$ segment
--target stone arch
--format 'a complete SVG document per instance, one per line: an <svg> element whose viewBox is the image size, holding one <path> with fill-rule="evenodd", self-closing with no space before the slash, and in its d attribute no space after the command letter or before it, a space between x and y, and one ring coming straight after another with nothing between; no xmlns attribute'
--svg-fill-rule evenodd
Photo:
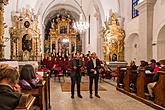
<svg viewBox="0 0 165 110"><path fill-rule="evenodd" d="M134 33L130 34L127 38L126 40L125 38L125 59L127 62L131 62L129 61L133 60L138 63L140 60L138 57L139 55L138 56L139 52L139 44L140 46L139 39L139 35L137 33Z"/></svg>
<svg viewBox="0 0 165 110"><path fill-rule="evenodd" d="M165 48L164 50L165 46L165 35L164 37L165 33L165 24L160 30L158 34L157 41L157 60L164 59L165 57Z"/></svg>

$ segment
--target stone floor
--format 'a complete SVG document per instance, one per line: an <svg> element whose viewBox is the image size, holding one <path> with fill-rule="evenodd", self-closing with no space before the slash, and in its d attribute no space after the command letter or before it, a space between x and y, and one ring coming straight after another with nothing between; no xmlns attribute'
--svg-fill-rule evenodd
<svg viewBox="0 0 165 110"><path fill-rule="evenodd" d="M99 83L100 85L107 89L107 91L99 91L99 95L102 97L100 99L95 97L92 99L89 98L89 92L87 91L82 91L81 93L83 97L82 99L78 98L76 94L74 99L71 99L71 93L69 92L62 92L59 80L57 80L51 79L51 110L154 110L154 109L132 98L118 91L117 91L115 87L105 82ZM82 78L82 81L88 81L88 79L89 78L86 77ZM65 77L65 81L70 81L70 79L69 77ZM61 81L63 81L62 79Z"/></svg>

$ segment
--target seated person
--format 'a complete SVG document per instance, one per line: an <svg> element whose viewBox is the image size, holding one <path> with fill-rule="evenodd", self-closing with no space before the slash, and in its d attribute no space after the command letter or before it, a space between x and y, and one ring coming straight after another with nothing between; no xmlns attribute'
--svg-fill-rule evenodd
<svg viewBox="0 0 165 110"><path fill-rule="evenodd" d="M156 73L158 72L156 71L159 71L161 67L159 62L156 62L156 65L153 72Z"/></svg>
<svg viewBox="0 0 165 110"><path fill-rule="evenodd" d="M132 70L137 70L138 67L136 66L135 61L131 61L130 66Z"/></svg>
<svg viewBox="0 0 165 110"><path fill-rule="evenodd" d="M0 104L0 110L14 110L18 105L21 97L20 90L20 86L18 84L19 78L19 74L16 69L11 67L6 64L1 64L0 67L0 101L1 99Z"/></svg>
<svg viewBox="0 0 165 110"><path fill-rule="evenodd" d="M104 74L103 73L104 77L111 79L109 78L113 77L111 75L112 71L108 66L106 62L107 61L103 61L103 65L102 68L103 66L103 71L102 71Z"/></svg>
<svg viewBox="0 0 165 110"><path fill-rule="evenodd" d="M23 66L20 72L20 85L22 89L31 89L37 87L37 83L40 81L36 78L36 76L33 66L29 64L27 64Z"/></svg>
<svg viewBox="0 0 165 110"><path fill-rule="evenodd" d="M152 82L147 85L148 91L149 91L150 99L153 100L154 99L153 90L154 87L159 79L159 72L156 72L154 76L153 75L153 79ZM165 60L160 60L162 61L159 61L161 66L160 70L165 70Z"/></svg>

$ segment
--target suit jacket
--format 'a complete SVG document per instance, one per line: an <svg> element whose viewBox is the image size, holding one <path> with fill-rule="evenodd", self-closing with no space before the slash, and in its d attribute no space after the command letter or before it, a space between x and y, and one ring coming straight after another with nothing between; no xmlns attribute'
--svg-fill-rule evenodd
<svg viewBox="0 0 165 110"><path fill-rule="evenodd" d="M0 99L1 101L0 106L0 110L13 110L18 106L21 95L22 94L18 93L14 92L14 91L10 86L6 85L0 84Z"/></svg>
<svg viewBox="0 0 165 110"><path fill-rule="evenodd" d="M99 59L96 59L96 67L94 67L93 61L94 60L90 59L87 64L87 69L89 76L93 76L94 75L94 71L92 71L92 69L96 71L98 76L99 73L99 69L101 68L101 63Z"/></svg>
<svg viewBox="0 0 165 110"><path fill-rule="evenodd" d="M80 68L84 65L83 64L81 59L78 59L78 66L77 64L77 60L75 58L71 60L70 64L72 71L71 75L72 77L81 76L80 72Z"/></svg>

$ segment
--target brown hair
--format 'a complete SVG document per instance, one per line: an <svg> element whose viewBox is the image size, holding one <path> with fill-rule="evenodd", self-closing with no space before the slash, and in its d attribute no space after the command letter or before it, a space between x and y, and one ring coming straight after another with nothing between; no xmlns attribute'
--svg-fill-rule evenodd
<svg viewBox="0 0 165 110"><path fill-rule="evenodd" d="M31 82L32 79L36 79L36 76L33 66L29 64L27 64L23 66L21 71L20 72L20 80L24 79L25 80L29 82Z"/></svg>
<svg viewBox="0 0 165 110"><path fill-rule="evenodd" d="M17 70L15 68L8 66L10 65L4 64L0 64L0 81L5 79L10 81L10 83L16 83L16 82L19 78L19 74Z"/></svg>

